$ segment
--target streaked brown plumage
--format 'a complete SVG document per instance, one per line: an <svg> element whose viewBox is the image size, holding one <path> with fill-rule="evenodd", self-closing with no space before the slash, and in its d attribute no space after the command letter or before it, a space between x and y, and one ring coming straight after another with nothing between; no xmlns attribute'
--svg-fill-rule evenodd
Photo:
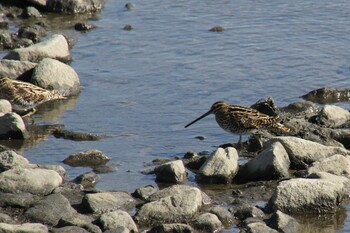
<svg viewBox="0 0 350 233"><path fill-rule="evenodd" d="M7 99L12 105L13 111L26 111L30 110L34 108L38 105L51 100L60 99L65 99L65 97L57 92L58 91L53 91L47 90L37 86L30 83L24 82L3 77L4 78L0 78L0 99Z"/></svg>
<svg viewBox="0 0 350 233"><path fill-rule="evenodd" d="M258 111L254 109L242 106L235 105L231 105L227 103L222 101L218 101L212 105L210 110L201 116L185 126L185 128L202 119L210 114L214 114L217 122L221 128L228 132L238 134L240 135L239 143L241 143L242 134L250 131L256 129L264 127L267 128L276 128L289 133L289 130L290 129L279 123L279 117L273 116L269 116Z"/></svg>

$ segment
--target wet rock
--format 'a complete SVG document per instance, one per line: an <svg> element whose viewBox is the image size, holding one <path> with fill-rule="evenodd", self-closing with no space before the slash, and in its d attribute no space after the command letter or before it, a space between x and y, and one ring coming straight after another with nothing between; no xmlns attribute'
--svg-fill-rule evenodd
<svg viewBox="0 0 350 233"><path fill-rule="evenodd" d="M222 230L223 228L223 226L217 216L211 213L204 213L197 217L196 218L194 224L196 229L200 230L200 232L217 232Z"/></svg>
<svg viewBox="0 0 350 233"><path fill-rule="evenodd" d="M302 102L298 102L292 103L285 107L281 109L281 111L294 114L294 116L295 118L296 116L295 115L300 116L301 116L305 119L308 119L313 116L319 113L320 109L320 107L312 102L310 101L304 101Z"/></svg>
<svg viewBox="0 0 350 233"><path fill-rule="evenodd" d="M275 103L272 97L268 97L265 99L261 99L254 104L250 107L257 110L260 112L270 116L277 116L279 115L279 111L278 108Z"/></svg>
<svg viewBox="0 0 350 233"><path fill-rule="evenodd" d="M235 148L229 147L225 149L221 148L218 148L206 161L199 170L199 174L197 175L197 179L202 182L211 183L227 183L232 181L238 170L238 154Z"/></svg>
<svg viewBox="0 0 350 233"><path fill-rule="evenodd" d="M302 96L303 99L310 100L310 101L323 104L332 103L344 101L349 101L350 99L350 89L344 88L321 88L312 91Z"/></svg>
<svg viewBox="0 0 350 233"><path fill-rule="evenodd" d="M246 203L241 203L243 204L239 204L234 211L234 216L239 219L242 220L249 218L256 218L263 219L265 216L264 212L260 209L256 207Z"/></svg>
<svg viewBox="0 0 350 233"><path fill-rule="evenodd" d="M214 206L209 209L209 212L216 215L218 217L222 224L226 226L227 227L232 225L233 223L233 215L228 210L223 207L219 206Z"/></svg>
<svg viewBox="0 0 350 233"><path fill-rule="evenodd" d="M128 24L124 26L123 29L123 30L128 31L130 31L134 29L132 25Z"/></svg>
<svg viewBox="0 0 350 233"><path fill-rule="evenodd" d="M49 232L48 227L39 223L25 223L20 225L14 224L0 223L0 232L13 233L23 232L30 233L47 233Z"/></svg>
<svg viewBox="0 0 350 233"><path fill-rule="evenodd" d="M0 76L3 77L7 77L13 79L17 79L17 77L22 76L31 76L31 72L33 69L37 64L32 62L24 61L9 60L3 59L4 60L0 60Z"/></svg>
<svg viewBox="0 0 350 233"><path fill-rule="evenodd" d="M101 193L97 193L87 194L86 195L83 202L84 202L87 207L94 213L103 213L115 210L122 210L129 211L134 208L136 203L134 199L133 199L131 195L125 192L105 192Z"/></svg>
<svg viewBox="0 0 350 233"><path fill-rule="evenodd" d="M0 190L4 192L11 193L28 193L40 195L46 195L50 193L57 187L62 183L62 179L60 175L56 172L51 170L43 169L14 168L1 173L0 174Z"/></svg>
<svg viewBox="0 0 350 233"><path fill-rule="evenodd" d="M288 213L303 213L301 214L310 213L334 213L335 209L337 206L347 194L347 189L343 182L339 182L335 179L331 180L327 179L310 179L298 178L280 182L275 192L269 201L265 209L269 212L279 210Z"/></svg>
<svg viewBox="0 0 350 233"><path fill-rule="evenodd" d="M225 29L221 26L216 26L212 27L209 31L216 32L223 32L224 30Z"/></svg>
<svg viewBox="0 0 350 233"><path fill-rule="evenodd" d="M179 223L175 223L173 224L163 224L158 226L152 227L150 231L147 233L175 233L173 232L180 233L191 233L195 232L193 228L190 226L185 224Z"/></svg>
<svg viewBox="0 0 350 233"><path fill-rule="evenodd" d="M138 229L136 225L131 217L127 212L121 210L117 210L115 211L102 214L100 218L99 217L99 221L102 226L104 230L111 230L115 229L119 227L124 227L128 229L128 231L138 232Z"/></svg>
<svg viewBox="0 0 350 233"><path fill-rule="evenodd" d="M46 30L42 25L38 24L34 24L34 25L25 26L20 28L18 31L18 35L19 37L29 39L35 43L37 43L40 39L42 37L46 35Z"/></svg>
<svg viewBox="0 0 350 233"><path fill-rule="evenodd" d="M45 58L40 61L36 67L34 68L32 77L30 82L45 89L52 90L56 90L65 95L66 96L77 94L80 90L80 82L79 78L77 74L73 68L61 62L54 59L49 58Z"/></svg>
<svg viewBox="0 0 350 233"><path fill-rule="evenodd" d="M195 152L190 151L186 153L183 158L183 161L186 167L190 169L199 170L200 168L204 163L207 159L208 158L204 156L200 156Z"/></svg>
<svg viewBox="0 0 350 233"><path fill-rule="evenodd" d="M29 193L4 193L0 192L0 206L3 207L17 207L26 208L32 205L38 201L38 197Z"/></svg>
<svg viewBox="0 0 350 233"><path fill-rule="evenodd" d="M74 167L77 166L96 166L101 165L106 163L111 159L103 153L104 152L94 149L90 150L86 150L88 151L79 152L71 155L62 161L64 162L64 163Z"/></svg>
<svg viewBox="0 0 350 233"><path fill-rule="evenodd" d="M269 227L263 222L255 222L253 223L247 224L246 228L246 232L251 233L277 233L279 232Z"/></svg>
<svg viewBox="0 0 350 233"><path fill-rule="evenodd" d="M41 18L42 16L40 12L34 7L26 7L24 11L23 12L22 17L27 18L33 17L34 18Z"/></svg>
<svg viewBox="0 0 350 233"><path fill-rule="evenodd" d="M38 62L44 58L51 58L56 59L63 62L70 62L70 54L67 41L63 35L55 34L43 41L25 48L14 49L7 54L3 59L18 60L36 62Z"/></svg>
<svg viewBox="0 0 350 233"><path fill-rule="evenodd" d="M100 165L96 167L93 167L93 172L98 173L96 174L101 174L113 172L117 170L117 165L115 164L102 164L104 165Z"/></svg>
<svg viewBox="0 0 350 233"><path fill-rule="evenodd" d="M310 167L307 170L306 176L312 174L312 173L323 172L327 172L336 175L341 176L345 176L349 178L350 178L350 160L349 158L342 155L337 154L323 160L312 163Z"/></svg>
<svg viewBox="0 0 350 233"><path fill-rule="evenodd" d="M175 185L159 191L149 197L150 202L143 205L137 212L135 216L136 221L140 224L153 225L157 223L174 223L181 222L185 220L190 220L197 212L202 205L203 200L201 191L197 188L184 185Z"/></svg>
<svg viewBox="0 0 350 233"><path fill-rule="evenodd" d="M85 32L89 31L95 28L96 28L96 26L92 24L82 23L76 23L74 26L75 30Z"/></svg>
<svg viewBox="0 0 350 233"><path fill-rule="evenodd" d="M268 222L267 225L272 228L278 231L278 232L287 233L291 233L298 232L299 224L294 218L280 211L276 211L267 222Z"/></svg>
<svg viewBox="0 0 350 233"><path fill-rule="evenodd" d="M153 194L158 191L153 185L147 185L147 186L136 189L132 195L133 197L138 198L145 201L146 200L150 197L149 196Z"/></svg>
<svg viewBox="0 0 350 233"><path fill-rule="evenodd" d="M294 137L276 137L269 140L268 143L279 142L283 145L289 156L291 163L291 169L304 169L308 167L312 163L329 157L336 154L348 155L350 153L346 149L339 147L329 146L325 146L321 144L306 140Z"/></svg>
<svg viewBox="0 0 350 233"><path fill-rule="evenodd" d="M7 113L2 116L0 116L0 139L4 140L19 139L24 139L28 137L28 136L25 125L22 119L18 114L14 113L10 112L12 113Z"/></svg>
<svg viewBox="0 0 350 233"><path fill-rule="evenodd" d="M287 153L281 143L277 142L271 144L263 151L258 155L249 161L239 170L238 177L245 180L266 180L284 178L289 177L289 171L290 161Z"/></svg>
<svg viewBox="0 0 350 233"><path fill-rule="evenodd" d="M88 188L95 187L99 179L98 175L93 172L89 172L82 174L77 177L73 180L74 183L82 185L84 189Z"/></svg>
<svg viewBox="0 0 350 233"><path fill-rule="evenodd" d="M350 113L349 111L337 106L331 105L325 105L321 110L318 116L318 119L320 123L329 127L337 127L342 125L350 120Z"/></svg>
<svg viewBox="0 0 350 233"><path fill-rule="evenodd" d="M26 216L32 220L47 224L54 226L58 224L59 220L63 217L70 218L77 213L71 206L69 202L62 194L56 193L57 194L52 194L46 197L27 210L25 213Z"/></svg>
<svg viewBox="0 0 350 233"><path fill-rule="evenodd" d="M65 227L52 229L52 233L89 233L89 231L88 231L83 228L75 226L67 226Z"/></svg>
<svg viewBox="0 0 350 233"><path fill-rule="evenodd" d="M183 183L187 180L187 175L186 170L182 161L180 160L175 160L177 161L172 161L156 167L154 171L155 171L156 177L156 181L160 182L173 183Z"/></svg>
<svg viewBox="0 0 350 233"><path fill-rule="evenodd" d="M130 3L126 3L125 6L125 8L128 10L130 10L136 7L135 6L134 4L129 2Z"/></svg>
<svg viewBox="0 0 350 233"><path fill-rule="evenodd" d="M15 167L21 167L23 168L28 166L29 165L29 161L24 157L16 153L15 151L7 149L4 147L0 146L0 172L11 169Z"/></svg>
<svg viewBox="0 0 350 233"><path fill-rule="evenodd" d="M88 133L83 133L75 132L67 130L60 128L57 129L53 131L53 135L57 138L70 139L68 140L79 141L96 141L106 137L106 136Z"/></svg>
<svg viewBox="0 0 350 233"><path fill-rule="evenodd" d="M76 0L48 0L46 4L47 10L55 12L75 13L91 13L96 12L102 9L104 1L102 0L88 0L84 1Z"/></svg>

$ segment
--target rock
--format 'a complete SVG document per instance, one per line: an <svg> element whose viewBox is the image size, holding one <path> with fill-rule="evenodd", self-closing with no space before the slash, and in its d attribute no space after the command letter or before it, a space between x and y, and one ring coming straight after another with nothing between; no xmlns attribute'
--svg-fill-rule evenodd
<svg viewBox="0 0 350 233"><path fill-rule="evenodd" d="M253 223L247 224L246 228L246 232L251 233L277 233L279 232L267 226L265 223L261 222L255 222Z"/></svg>
<svg viewBox="0 0 350 233"><path fill-rule="evenodd" d="M134 29L134 27L132 25L128 24L124 26L123 29L123 30L128 31L130 31Z"/></svg>
<svg viewBox="0 0 350 233"><path fill-rule="evenodd" d="M52 133L56 138L60 138L67 139L75 141L96 141L106 137L107 136L102 135L87 133L83 133L66 130L61 127L57 128L59 129L54 130L54 132Z"/></svg>
<svg viewBox="0 0 350 233"><path fill-rule="evenodd" d="M236 209L235 208L234 216L239 219L242 220L249 218L256 218L263 219L265 216L264 212L260 209L254 206L250 205L246 203L241 203L243 204L238 205Z"/></svg>
<svg viewBox="0 0 350 233"><path fill-rule="evenodd" d="M117 210L115 211L102 214L100 218L99 217L99 221L102 226L104 230L110 230L115 229L121 226L127 228L129 231L138 232L138 229L136 225L131 217L127 212L121 210Z"/></svg>
<svg viewBox="0 0 350 233"><path fill-rule="evenodd" d="M260 112L265 114L269 116L278 116L279 114L279 110L275 103L275 102L272 97L269 96L269 97L262 99L261 99L254 104L250 106L250 107L259 111Z"/></svg>
<svg viewBox="0 0 350 233"><path fill-rule="evenodd" d="M74 167L79 166L98 166L107 163L110 159L110 158L106 156L103 152L95 149L91 149L93 150L89 150L81 152L76 153L71 155L62 161L64 162L64 163Z"/></svg>
<svg viewBox="0 0 350 233"><path fill-rule="evenodd" d="M243 167L239 169L238 177L245 180L264 180L277 179L289 177L289 171L290 161L287 153L281 143L276 142L271 144L263 151L255 157L247 162Z"/></svg>
<svg viewBox="0 0 350 233"><path fill-rule="evenodd" d="M278 232L287 233L291 233L298 232L299 224L294 218L280 211L276 211L271 217L268 221L267 225L272 228L278 231Z"/></svg>
<svg viewBox="0 0 350 233"><path fill-rule="evenodd" d="M12 218L8 215L3 213L0 213L0 222L3 223L12 223L13 222Z"/></svg>
<svg viewBox="0 0 350 233"><path fill-rule="evenodd" d="M233 223L233 215L226 209L220 206L214 206L209 209L209 212L216 215L219 219L221 223L227 227L232 225Z"/></svg>
<svg viewBox="0 0 350 233"><path fill-rule="evenodd" d="M320 123L329 127L337 127L342 125L350 120L350 113L349 111L337 106L331 105L325 105L321 110L318 116L318 119Z"/></svg>
<svg viewBox="0 0 350 233"><path fill-rule="evenodd" d="M29 161L24 157L16 153L15 151L7 149L8 148L2 147L0 144L0 172L11 169L15 167L19 167L23 168L28 166L29 165Z"/></svg>
<svg viewBox="0 0 350 233"><path fill-rule="evenodd" d="M10 112L12 113L7 113L2 116L0 116L0 140L23 139L27 138L28 136L25 125L22 119L18 114L14 113Z"/></svg>
<svg viewBox="0 0 350 233"><path fill-rule="evenodd" d="M62 177L56 172L51 170L43 169L14 168L1 173L0 174L0 189L2 192L13 193L29 193L39 195L46 195L50 193L57 187L62 183Z"/></svg>
<svg viewBox="0 0 350 233"><path fill-rule="evenodd" d="M217 216L211 213L204 213L197 217L196 218L194 224L196 229L200 230L200 232L218 232L222 230L223 228L223 226Z"/></svg>
<svg viewBox="0 0 350 233"><path fill-rule="evenodd" d="M341 176L339 176L325 172L316 172L318 173L313 173L307 176L307 178L312 179L319 179L326 180L335 184L337 184L341 185L346 189L350 188L350 183L348 178Z"/></svg>
<svg viewBox="0 0 350 233"><path fill-rule="evenodd" d="M339 102L344 101L349 101L350 99L350 89L346 88L321 88L312 91L302 96L304 99L323 104Z"/></svg>
<svg viewBox="0 0 350 233"><path fill-rule="evenodd" d="M81 13L92 13L101 10L103 6L104 1L102 0L87 0L83 1L79 0L47 0L46 6L47 10L55 12L76 13L74 14Z"/></svg>
<svg viewBox="0 0 350 233"><path fill-rule="evenodd" d="M17 79L17 77L26 75L31 76L31 72L33 69L33 68L38 64L27 61L23 61L9 60L2 59L4 60L0 60L0 76L3 77L7 77L13 79Z"/></svg>
<svg viewBox="0 0 350 233"><path fill-rule="evenodd" d="M32 77L30 82L45 89L52 90L56 90L62 93L66 96L74 95L80 92L80 82L79 78L77 74L73 68L61 62L54 59L49 58L45 58L40 61L36 67L34 68Z"/></svg>
<svg viewBox="0 0 350 233"><path fill-rule="evenodd" d="M79 214L75 214L73 217L67 216L63 216L60 220L58 224L60 226L73 226L83 228L87 230L88 232L93 233L102 233L102 230L97 226L91 223L96 219L91 216L81 214L77 213Z"/></svg>
<svg viewBox="0 0 350 233"><path fill-rule="evenodd" d="M26 26L20 28L18 31L18 36L21 38L25 38L30 40L34 42L35 43L39 42L39 41L42 37L46 35L46 29L40 24L36 24L32 25Z"/></svg>
<svg viewBox="0 0 350 233"><path fill-rule="evenodd" d="M140 207L135 216L135 220L140 224L152 225L156 223L174 223L181 222L185 220L189 220L197 213L199 209L202 205L203 199L201 191L197 188L184 185L175 185L159 191L153 194L149 198L150 202L145 204Z"/></svg>
<svg viewBox="0 0 350 233"><path fill-rule="evenodd" d="M25 18L31 18L29 17L37 18L41 18L42 16L38 10L34 7L26 7L24 11L23 12L22 16Z"/></svg>
<svg viewBox="0 0 350 233"><path fill-rule="evenodd" d="M350 178L350 160L349 158L342 155L337 154L323 160L312 163L310 167L307 170L307 174L305 175L309 175L313 173L322 172L327 172L336 175L341 176L345 176L349 178Z"/></svg>
<svg viewBox="0 0 350 233"><path fill-rule="evenodd" d="M0 192L0 206L3 207L19 207L26 208L32 205L38 201L38 197L29 193L4 193Z"/></svg>
<svg viewBox="0 0 350 233"><path fill-rule="evenodd" d="M75 178L72 182L82 185L84 189L88 188L95 187L99 179L98 175L93 172L89 172L82 174Z"/></svg>
<svg viewBox="0 0 350 233"><path fill-rule="evenodd" d="M7 30L9 28L9 24L4 18L0 16L0 29L4 29Z"/></svg>
<svg viewBox="0 0 350 233"><path fill-rule="evenodd" d="M179 223L176 223L172 224L164 224L153 227L151 229L148 233L186 233L193 233L195 232L193 228L190 226L185 224Z"/></svg>
<svg viewBox="0 0 350 233"><path fill-rule="evenodd" d="M347 186L342 182L335 182L338 180L318 179L310 179L298 178L280 182L265 209L269 212L279 210L286 213L300 214L311 213L334 213L337 206L347 194ZM346 183L350 183L349 179Z"/></svg>
<svg viewBox="0 0 350 233"><path fill-rule="evenodd" d="M70 62L70 55L67 41L63 35L55 34L43 41L25 48L15 49L9 52L3 59L18 60L36 62L38 62L44 58L51 58L59 60L63 62Z"/></svg>
<svg viewBox="0 0 350 233"><path fill-rule="evenodd" d="M67 227L57 228L52 229L52 233L89 233L89 231L88 231L83 228L75 226L65 226Z"/></svg>
<svg viewBox="0 0 350 233"><path fill-rule="evenodd" d="M76 23L74 26L75 30L85 32L89 31L95 28L96 28L96 26L92 24L82 23Z"/></svg>
<svg viewBox="0 0 350 233"><path fill-rule="evenodd" d="M47 2L47 0L25 0L28 2L32 3L36 5L42 6L46 6Z"/></svg>
<svg viewBox="0 0 350 233"><path fill-rule="evenodd" d="M66 170L62 166L58 165L50 165L34 164L29 164L28 168L34 168L34 169L38 168L51 170L55 171L63 178L64 178L66 174Z"/></svg>
<svg viewBox="0 0 350 233"><path fill-rule="evenodd" d="M132 195L133 197L138 198L145 201L146 200L148 199L150 195L151 195L158 191L157 190L153 185L147 185L147 186L136 189Z"/></svg>
<svg viewBox="0 0 350 233"><path fill-rule="evenodd" d="M212 27L209 31L216 32L223 32L224 30L225 29L221 26L216 26Z"/></svg>
<svg viewBox="0 0 350 233"><path fill-rule="evenodd" d="M177 161L172 161L161 165L156 167L154 171L155 171L156 177L156 181L160 182L173 183L183 183L187 180L187 175L186 170L182 161L180 160L175 160Z"/></svg>
<svg viewBox="0 0 350 233"><path fill-rule="evenodd" d="M15 48L14 42L12 36L11 38L11 34L7 31L3 30L0 30L0 48L5 49L11 49Z"/></svg>
<svg viewBox="0 0 350 233"><path fill-rule="evenodd" d="M72 208L68 200L60 193L55 193L57 194L52 194L46 197L27 210L25 213L26 217L36 221L54 226L58 224L59 220L63 217L70 218L77 214L76 210Z"/></svg>
<svg viewBox="0 0 350 233"><path fill-rule="evenodd" d="M125 8L128 10L130 10L136 7L135 6L133 3L128 2L128 3L125 4Z"/></svg>
<svg viewBox="0 0 350 233"><path fill-rule="evenodd" d="M197 175L197 179L202 182L211 183L229 183L233 179L236 174L238 170L238 154L235 148L229 147L225 149L221 148L218 148L206 161L199 170L199 174Z"/></svg>
<svg viewBox="0 0 350 233"><path fill-rule="evenodd" d="M339 147L329 146L325 146L321 144L306 140L294 137L276 137L269 140L268 143L280 142L288 153L291 164L291 169L304 169L308 167L312 163L329 157L335 154L349 155L350 152L343 148Z"/></svg>
<svg viewBox="0 0 350 233"><path fill-rule="evenodd" d="M19 225L3 223L0 223L0 232L13 233L25 232L26 233L48 233L49 231L47 226L37 223L26 223Z"/></svg>
<svg viewBox="0 0 350 233"><path fill-rule="evenodd" d="M129 194L125 192L105 192L101 193L98 193L86 194L84 199L83 201L88 208L94 213L103 213L115 210L123 210L128 211L132 210L135 206L136 202L135 201L130 194Z"/></svg>
<svg viewBox="0 0 350 233"><path fill-rule="evenodd" d="M11 103L7 100L3 99L0 99L0 116L1 114L10 113L12 111L12 107Z"/></svg>

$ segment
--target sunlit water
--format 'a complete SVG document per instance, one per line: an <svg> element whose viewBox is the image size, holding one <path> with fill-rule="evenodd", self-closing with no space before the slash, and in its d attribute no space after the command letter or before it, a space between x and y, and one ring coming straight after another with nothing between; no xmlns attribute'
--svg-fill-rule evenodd
<svg viewBox="0 0 350 233"><path fill-rule="evenodd" d="M132 1L137 7L129 11L124 8L125 2L109 0L97 19L89 21L98 27L89 33L78 33L67 28L65 32L76 38L77 42L71 51L73 59L71 65L79 75L83 89L79 97L62 104L60 114L40 113L34 117L37 125L52 124L64 124L66 129L88 133L106 134L112 136L95 142L75 142L49 136L32 147L25 147L23 153L32 163L58 164L66 167L69 180L91 168L72 168L61 163L64 158L73 153L93 148L102 150L118 168L114 173L100 174L101 179L97 187L101 189L133 191L137 187L154 183L154 177L142 175L139 171L145 169L144 163L157 158L171 158L184 155L185 151L211 151L217 145L238 140L237 136L227 134L217 126L212 116L184 129L185 125L209 109L212 103L218 100L248 106L265 97L272 96L279 107L300 100L299 96L319 87L343 87L349 85L350 42L350 1L275 1L253 0L223 1L166 1L162 0ZM224 33L209 32L210 28L218 25L224 27ZM127 24L133 25L134 31L121 30ZM194 138L201 134L207 139L200 141ZM348 102L340 105L348 108ZM195 184L191 177L189 183ZM347 219L345 225L350 226Z"/></svg>

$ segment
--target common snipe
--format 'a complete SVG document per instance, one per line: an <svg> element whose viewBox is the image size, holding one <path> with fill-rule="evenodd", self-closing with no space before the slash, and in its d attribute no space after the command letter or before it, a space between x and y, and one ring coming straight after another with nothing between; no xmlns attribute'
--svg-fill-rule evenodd
<svg viewBox="0 0 350 233"><path fill-rule="evenodd" d="M0 78L0 99L7 99L12 105L13 111L25 112L33 109L38 105L51 100L61 99L65 99L65 97L57 92L58 91L53 91L47 90L27 82L24 82L7 78L8 77Z"/></svg>
<svg viewBox="0 0 350 233"><path fill-rule="evenodd" d="M227 103L222 101L218 101L212 105L210 110L184 127L186 128L194 123L211 114L215 114L215 118L219 126L226 131L231 133L240 134L239 143L240 145L242 141L242 134L250 131L256 129L265 127L266 128L276 128L289 133L289 128L286 127L279 122L279 116L269 116L258 111L254 109L242 106L235 105L231 105Z"/></svg>

